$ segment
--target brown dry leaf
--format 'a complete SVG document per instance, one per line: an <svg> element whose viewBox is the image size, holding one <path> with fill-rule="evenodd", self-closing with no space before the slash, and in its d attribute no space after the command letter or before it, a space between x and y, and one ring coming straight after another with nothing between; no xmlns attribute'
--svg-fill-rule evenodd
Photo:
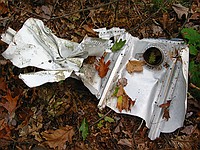
<svg viewBox="0 0 200 150"><path fill-rule="evenodd" d="M132 109L130 108L133 107L135 103L135 101L132 101L132 100L126 93L123 87L124 87L121 83L118 87L118 90L116 95L117 99L117 104L116 109L117 107L120 112L123 110L127 111Z"/></svg>
<svg viewBox="0 0 200 150"><path fill-rule="evenodd" d="M161 108L169 108L171 101L172 100L168 100L167 102L160 105L158 106Z"/></svg>
<svg viewBox="0 0 200 150"><path fill-rule="evenodd" d="M96 35L96 32L92 29L93 28L88 25L84 25L81 27L85 28L83 29L90 33L94 35Z"/></svg>
<svg viewBox="0 0 200 150"><path fill-rule="evenodd" d="M168 100L167 102L160 105L158 106L161 108L163 108L163 118L164 118L168 121L170 117L169 112L169 105L170 107L171 100Z"/></svg>
<svg viewBox="0 0 200 150"><path fill-rule="evenodd" d="M184 14L187 19L187 17L189 12L189 8L187 8L183 6L180 4L173 4L172 7L178 16L179 19L182 19L182 17Z"/></svg>
<svg viewBox="0 0 200 150"><path fill-rule="evenodd" d="M12 140L11 139L11 130L7 123L6 124L3 120L3 122L1 122L1 126L0 135L0 139Z"/></svg>
<svg viewBox="0 0 200 150"><path fill-rule="evenodd" d="M8 13L8 9L6 5L4 4L6 3L0 2L0 15L2 15Z"/></svg>
<svg viewBox="0 0 200 150"><path fill-rule="evenodd" d="M84 142L76 142L75 145L74 150L84 150L88 149L86 145L85 146Z"/></svg>
<svg viewBox="0 0 200 150"><path fill-rule="evenodd" d="M189 21L192 20L196 20L200 19L200 12L195 12L197 13L193 13L189 19Z"/></svg>
<svg viewBox="0 0 200 150"><path fill-rule="evenodd" d="M0 78L0 90L4 91L5 92L6 92L8 87L6 81L5 83L5 79L4 78Z"/></svg>
<svg viewBox="0 0 200 150"><path fill-rule="evenodd" d="M123 102L122 100L123 109L127 111L129 110L130 106L129 104L131 103L129 103L130 99L128 95L124 95L122 96Z"/></svg>
<svg viewBox="0 0 200 150"><path fill-rule="evenodd" d="M116 95L117 97L122 96L123 96L123 95L125 92L122 85L119 85L119 87L118 91Z"/></svg>
<svg viewBox="0 0 200 150"><path fill-rule="evenodd" d="M130 147L132 147L132 139L120 139L117 144L124 145Z"/></svg>
<svg viewBox="0 0 200 150"><path fill-rule="evenodd" d="M191 125L184 127L184 129L180 131L183 133L188 134L186 135L191 135L195 130L197 127L197 125L193 126L195 125Z"/></svg>
<svg viewBox="0 0 200 150"><path fill-rule="evenodd" d="M64 127L59 128L61 129L54 130L50 130L42 132L41 134L47 141L43 142L47 144L48 144L50 148L52 148L56 149L56 147L60 150L64 149L64 147L67 140L71 145L72 141L72 138L75 133L73 128L74 127L66 125L68 126Z"/></svg>
<svg viewBox="0 0 200 150"><path fill-rule="evenodd" d="M105 63L104 61L104 57L101 57L101 58L98 63L100 64L96 65L95 66L96 71L97 70L99 75L101 78L105 77L109 69L108 67L110 64L110 59L109 61Z"/></svg>
<svg viewBox="0 0 200 150"><path fill-rule="evenodd" d="M128 72L129 73L138 72L142 72L143 71L143 67L144 63L143 61L132 60L128 60L130 61L126 64L126 69Z"/></svg>
<svg viewBox="0 0 200 150"><path fill-rule="evenodd" d="M43 5L41 8L41 9L44 13L46 15L51 16L52 8L51 4L50 6Z"/></svg>
<svg viewBox="0 0 200 150"><path fill-rule="evenodd" d="M9 114L11 114L15 111L17 104L17 103L19 96L17 96L13 98L11 95L11 93L9 89L6 96L2 96L2 98L6 99L8 101L5 103L0 103L0 106L2 106L6 109L8 110Z"/></svg>
<svg viewBox="0 0 200 150"><path fill-rule="evenodd" d="M168 13L164 13L163 16L163 24L162 22L163 26L163 29L166 29L167 27L168 22L169 18L169 17Z"/></svg>

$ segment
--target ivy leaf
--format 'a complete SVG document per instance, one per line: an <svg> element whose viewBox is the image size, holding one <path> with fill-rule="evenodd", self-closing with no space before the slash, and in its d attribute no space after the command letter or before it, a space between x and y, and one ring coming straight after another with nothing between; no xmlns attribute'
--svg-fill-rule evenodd
<svg viewBox="0 0 200 150"><path fill-rule="evenodd" d="M111 48L113 52L119 51L124 45L125 45L126 41L125 39L123 42L121 38L118 43L117 40L112 47L113 48Z"/></svg>
<svg viewBox="0 0 200 150"><path fill-rule="evenodd" d="M189 51L191 55L195 55L195 57L198 53L198 51L196 47L197 46L192 45L189 46Z"/></svg>
<svg viewBox="0 0 200 150"><path fill-rule="evenodd" d="M89 126L87 120L84 118L81 124L81 127L79 129L82 133L83 140L85 140L87 136L89 133L88 134L89 130L88 128Z"/></svg>
<svg viewBox="0 0 200 150"><path fill-rule="evenodd" d="M200 64L196 64L194 61L191 61L189 65L189 70L191 75L190 78L192 83L198 86L200 86Z"/></svg>
<svg viewBox="0 0 200 150"><path fill-rule="evenodd" d="M197 31L191 28L184 28L181 30L181 34L182 34L184 38L188 40L188 44L192 44L199 43L200 35Z"/></svg>

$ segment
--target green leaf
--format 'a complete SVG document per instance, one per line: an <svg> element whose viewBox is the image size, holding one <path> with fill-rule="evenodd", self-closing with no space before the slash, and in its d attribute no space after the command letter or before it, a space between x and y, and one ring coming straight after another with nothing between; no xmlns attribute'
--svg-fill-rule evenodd
<svg viewBox="0 0 200 150"><path fill-rule="evenodd" d="M189 71L191 75L190 78L191 76L190 80L191 78L191 82L199 87L200 87L200 64L195 64L194 60L193 62L192 60L189 65Z"/></svg>
<svg viewBox="0 0 200 150"><path fill-rule="evenodd" d="M119 88L118 85L115 89L114 93L113 91L113 96L116 96L118 92Z"/></svg>
<svg viewBox="0 0 200 150"><path fill-rule="evenodd" d="M106 116L104 118L105 121L111 123L116 121L112 118L107 116ZM99 117L103 117L104 115L100 113L98 113Z"/></svg>
<svg viewBox="0 0 200 150"><path fill-rule="evenodd" d="M89 128L87 120L84 118L79 129L82 133L82 137L84 141L89 133L89 131L88 126Z"/></svg>
<svg viewBox="0 0 200 150"><path fill-rule="evenodd" d="M195 55L195 57L198 53L198 51L196 47L192 45L189 46L189 51L191 55Z"/></svg>
<svg viewBox="0 0 200 150"><path fill-rule="evenodd" d="M103 124L104 120L100 120L102 121L99 121L98 125L97 123L98 128L104 127L103 126Z"/></svg>
<svg viewBox="0 0 200 150"><path fill-rule="evenodd" d="M110 123L114 122L116 121L112 118L107 116L103 119L106 121Z"/></svg>
<svg viewBox="0 0 200 150"><path fill-rule="evenodd" d="M119 51L124 45L125 45L126 41L125 39L123 42L121 38L118 43L117 40L112 47L113 48L111 48L113 52Z"/></svg>
<svg viewBox="0 0 200 150"><path fill-rule="evenodd" d="M150 64L154 64L156 60L156 56L155 56L154 52L151 52L149 58L149 62Z"/></svg>
<svg viewBox="0 0 200 150"><path fill-rule="evenodd" d="M195 30L191 28L184 28L181 30L181 34L182 34L184 38L188 40L188 44L195 44L199 45L196 43L199 43L200 42L199 38L200 40L200 34Z"/></svg>

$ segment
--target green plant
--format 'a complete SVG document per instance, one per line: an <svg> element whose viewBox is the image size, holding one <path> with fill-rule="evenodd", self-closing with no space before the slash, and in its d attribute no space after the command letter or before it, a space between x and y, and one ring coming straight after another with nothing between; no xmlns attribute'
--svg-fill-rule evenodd
<svg viewBox="0 0 200 150"><path fill-rule="evenodd" d="M82 133L82 137L84 141L85 140L89 133L89 126L87 120L85 118L82 120L81 127L80 125L79 131L83 132Z"/></svg>
<svg viewBox="0 0 200 150"><path fill-rule="evenodd" d="M183 36L187 43L189 47L190 59L189 69L190 77L190 83L191 83L198 87L196 88L200 87L200 57L199 59L200 53L200 33L197 31L191 28L183 28L181 31L182 36ZM200 99L200 94L198 90L196 89L192 89L190 90L193 96L199 99Z"/></svg>

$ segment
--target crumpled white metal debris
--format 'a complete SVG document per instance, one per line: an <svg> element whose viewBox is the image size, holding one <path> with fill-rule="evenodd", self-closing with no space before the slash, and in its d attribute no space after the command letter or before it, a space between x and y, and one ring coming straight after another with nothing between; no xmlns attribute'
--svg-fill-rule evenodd
<svg viewBox="0 0 200 150"><path fill-rule="evenodd" d="M145 120L146 126L150 129L149 133L149 137L151 140L158 138L161 132L167 133L172 132L183 125L187 104L188 63L189 59L189 51L182 41L158 39L143 39L141 40L132 36L123 29L113 28L108 30L105 28L93 30L100 33L98 38L85 37L80 44L76 43L56 37L50 30L50 29L44 26L43 22L37 19L30 18L26 21L21 29L17 32L9 28L6 33L2 35L2 40L10 45L2 55L7 59L10 59L15 66L22 68L29 66L34 66L45 70L44 71L22 74L19 76L29 87L33 87L41 85L47 82L56 82L65 79L73 74L80 78L88 89L100 100L98 104L99 108L109 107L118 113L123 113L140 117ZM124 88L126 94L136 103L128 110L123 110L120 112L116 106L117 104L117 97L113 96L117 83L121 79L127 79L127 84ZM104 53L106 51L105 61L110 60L109 70L104 78L100 78L93 64L86 64L82 61L89 56L94 56L101 57ZM157 49L162 56L160 62L155 66L148 64L147 60L144 59L144 54L152 48ZM146 63L143 67L143 72L138 72L128 73L126 69L126 65L130 60L145 61ZM110 38L114 37L115 41L121 39L127 41L120 51L114 52L110 51L112 44ZM171 102L167 109L169 114L168 118L163 117L165 110L159 106L170 101Z"/></svg>

